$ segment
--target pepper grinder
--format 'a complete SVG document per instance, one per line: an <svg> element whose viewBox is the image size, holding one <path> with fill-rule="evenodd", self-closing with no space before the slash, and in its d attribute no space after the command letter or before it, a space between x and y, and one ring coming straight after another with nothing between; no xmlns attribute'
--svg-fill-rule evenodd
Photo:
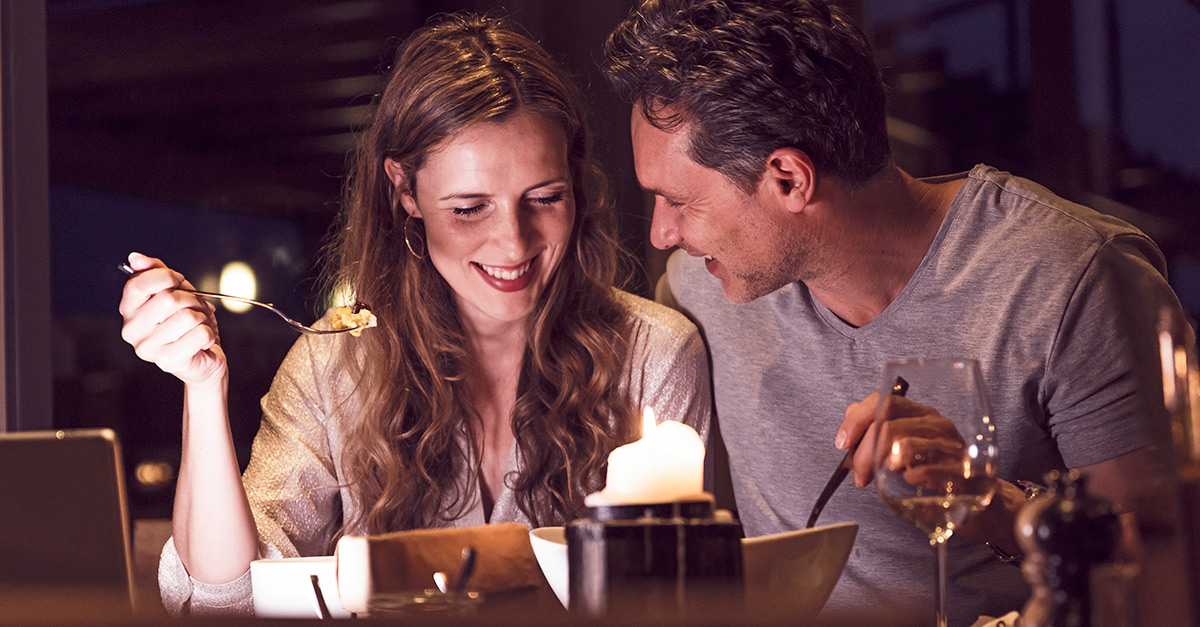
<svg viewBox="0 0 1200 627"><path fill-rule="evenodd" d="M1076 469L1067 472L1051 471L1045 478L1050 489L1047 494L1028 503L1017 515L1017 539L1026 555L1022 571L1034 592L1021 613L1021 627L1088 627L1092 626L1092 575L1095 568L1111 560L1120 540L1120 522L1108 502L1087 494L1084 479Z"/></svg>

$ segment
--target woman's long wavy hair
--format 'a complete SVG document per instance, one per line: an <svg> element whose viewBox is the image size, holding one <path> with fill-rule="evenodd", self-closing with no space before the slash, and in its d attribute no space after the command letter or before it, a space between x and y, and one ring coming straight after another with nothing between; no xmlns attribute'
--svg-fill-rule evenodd
<svg viewBox="0 0 1200 627"><path fill-rule="evenodd" d="M389 78L356 153L337 229L328 251L325 284L348 287L379 318L380 326L347 344L346 356L363 402L361 417L348 427L343 457L344 480L359 503L360 517L345 524L372 533L444 525L462 515L478 495L479 482L471 461L481 459L477 411L472 407L466 378L471 358L451 290L427 257L418 260L405 245L405 212L385 171L385 159L394 159L406 174L410 191L428 153L472 125L505 120L519 111L536 113L561 126L566 137L576 212L569 248L528 319L528 336L511 423L521 467L504 479L515 492L520 509L535 525L560 524L581 512L583 495L600 487L608 451L634 437L633 403L618 391L630 323L611 292L617 266L617 248L611 233L611 209L603 176L589 156L582 100L572 81L542 48L504 19L460 14L443 17L413 34L398 50ZM414 218L408 226L410 240L424 239L423 221ZM460 481L467 467L472 481Z"/></svg>

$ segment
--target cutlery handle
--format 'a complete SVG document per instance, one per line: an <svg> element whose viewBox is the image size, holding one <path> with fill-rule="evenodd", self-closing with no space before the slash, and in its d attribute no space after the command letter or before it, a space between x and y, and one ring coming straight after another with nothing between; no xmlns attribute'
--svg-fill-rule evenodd
<svg viewBox="0 0 1200 627"><path fill-rule="evenodd" d="M473 573L476 560L476 548L469 546L463 549L462 554L463 559L455 589L455 594L461 594L465 592L467 587L468 581Z"/></svg>
<svg viewBox="0 0 1200 627"><path fill-rule="evenodd" d="M267 303L244 297L219 293L207 292L199 290L182 287L176 287L175 290L191 293L197 296L209 298L230 300L263 307L274 310L274 303ZM127 262L123 262L117 266L120 271L127 275L132 276L140 272L135 270ZM282 316L283 314L275 310Z"/></svg>
<svg viewBox="0 0 1200 627"><path fill-rule="evenodd" d="M861 441L861 439L853 443L847 450L840 464L835 470L818 497L807 521L806 528L814 527L817 519L827 502L849 473L851 469L854 455ZM905 397L910 384L902 377L897 377L891 387L890 395Z"/></svg>
<svg viewBox="0 0 1200 627"><path fill-rule="evenodd" d="M891 387L890 395L901 397L905 397L909 387L909 383L902 377L897 376ZM852 468L853 457L857 450L861 439L852 444L848 449L840 465L848 471ZM841 477L844 478L845 474L844 472Z"/></svg>

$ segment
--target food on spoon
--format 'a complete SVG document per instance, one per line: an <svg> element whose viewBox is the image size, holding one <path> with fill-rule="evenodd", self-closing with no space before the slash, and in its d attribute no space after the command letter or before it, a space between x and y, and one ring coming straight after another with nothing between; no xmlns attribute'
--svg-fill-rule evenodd
<svg viewBox="0 0 1200 627"><path fill-rule="evenodd" d="M357 302L352 306L342 306L334 308L329 320L331 329L336 330L350 329L349 332L356 337L360 335L363 329L377 326L377 320L373 313L362 302Z"/></svg>

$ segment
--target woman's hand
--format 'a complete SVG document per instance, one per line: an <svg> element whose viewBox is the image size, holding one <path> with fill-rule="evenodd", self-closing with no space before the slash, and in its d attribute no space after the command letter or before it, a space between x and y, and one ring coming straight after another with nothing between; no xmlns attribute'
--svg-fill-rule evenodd
<svg viewBox="0 0 1200 627"><path fill-rule="evenodd" d="M119 309L124 319L122 338L133 346L138 356L189 384L203 384L222 382L227 372L226 358L220 345L213 305L187 292L177 291L176 287L193 288L182 275L165 266L160 260L131 252L128 263L137 273L126 281Z"/></svg>

